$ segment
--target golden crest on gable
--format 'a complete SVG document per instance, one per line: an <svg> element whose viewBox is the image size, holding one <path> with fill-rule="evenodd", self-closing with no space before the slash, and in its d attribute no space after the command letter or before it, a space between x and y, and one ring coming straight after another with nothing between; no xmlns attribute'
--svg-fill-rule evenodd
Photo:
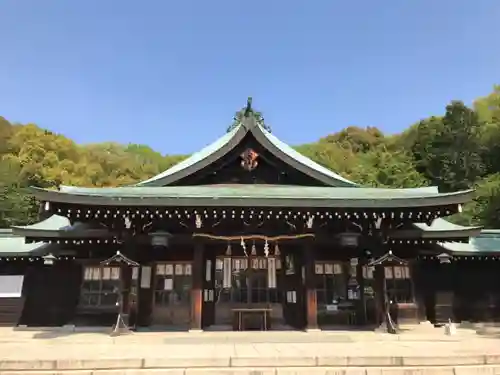
<svg viewBox="0 0 500 375"><path fill-rule="evenodd" d="M255 169L258 165L258 159L259 155L257 152L250 148L248 148L240 155L242 159L241 164L242 168L243 168L248 171L251 171Z"/></svg>

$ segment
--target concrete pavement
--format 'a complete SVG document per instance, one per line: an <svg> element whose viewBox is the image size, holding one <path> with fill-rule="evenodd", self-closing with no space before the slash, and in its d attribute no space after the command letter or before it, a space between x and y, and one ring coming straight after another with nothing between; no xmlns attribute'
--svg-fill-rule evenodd
<svg viewBox="0 0 500 375"><path fill-rule="evenodd" d="M284 375L289 374L348 374L352 375L399 374L451 374L455 375L500 374L500 338L479 336L473 330L460 330L456 336L445 336L443 330L422 326L405 331L400 335L390 335L371 332L352 332L348 331L322 332L204 332L197 333L177 332L144 332L110 338L106 333L59 330L43 330L15 331L11 329L0 329L0 374L6 375L21 374L163 374L167 375L214 374Z"/></svg>

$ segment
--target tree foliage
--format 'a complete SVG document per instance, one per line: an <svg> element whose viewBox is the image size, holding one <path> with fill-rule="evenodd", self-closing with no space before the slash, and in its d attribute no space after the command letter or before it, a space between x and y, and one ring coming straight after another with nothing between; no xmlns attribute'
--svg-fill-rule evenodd
<svg viewBox="0 0 500 375"><path fill-rule="evenodd" d="M327 135L314 143L296 146L298 151L322 165L351 180L366 186L404 188L431 185L438 186L441 191L452 191L471 188L476 188L476 198L465 207L463 213L452 219L458 223L500 228L500 86L495 86L490 94L477 99L470 107L459 101L443 104L443 113L439 116L425 118L410 126L400 134L386 135L375 127L349 126L338 132ZM85 145L79 145L66 137L56 134L32 124L12 124L0 116L0 227L36 222L37 206L27 191L28 186L55 188L60 185L94 186L99 187L129 185L148 178L163 171L184 159L186 155L162 155L146 145L136 144L122 145L111 142ZM245 108L235 113L229 132L242 122ZM271 130L261 112L255 111L253 115L257 123L269 131Z"/></svg>

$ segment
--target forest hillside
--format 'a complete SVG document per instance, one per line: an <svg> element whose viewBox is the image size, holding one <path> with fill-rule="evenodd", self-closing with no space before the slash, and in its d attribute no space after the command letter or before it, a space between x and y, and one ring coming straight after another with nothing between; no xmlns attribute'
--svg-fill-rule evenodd
<svg viewBox="0 0 500 375"><path fill-rule="evenodd" d="M463 213L451 220L461 224L478 224L490 228L500 228L500 97L500 86L495 86L492 92L478 99L469 107L459 100L443 104L443 111L439 117L426 118L408 125L402 134L386 135L374 127L349 126L338 132L326 135L316 142L297 146L298 151L319 163L351 180L366 186L391 187L401 188L436 185L443 191L454 191L473 187L477 190L475 200L465 207ZM135 144L123 145L111 142L87 145L80 145L62 135L55 134L34 124L17 124L0 117L0 227L25 224L37 221L38 204L25 192L27 186L55 187L61 184L68 185L105 187L125 185L148 178L181 161L187 155L162 155L146 145ZM232 125L228 120L229 130L242 118L240 110L234 117ZM256 111L257 120L267 127L261 113Z"/></svg>

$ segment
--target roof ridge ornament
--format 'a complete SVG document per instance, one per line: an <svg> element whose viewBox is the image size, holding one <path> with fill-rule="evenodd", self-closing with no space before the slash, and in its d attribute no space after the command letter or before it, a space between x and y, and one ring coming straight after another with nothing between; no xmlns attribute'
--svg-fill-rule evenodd
<svg viewBox="0 0 500 375"><path fill-rule="evenodd" d="M244 114L244 117L248 117L254 112L252 106L252 97L248 97L247 99L247 103Z"/></svg>
<svg viewBox="0 0 500 375"><path fill-rule="evenodd" d="M248 97L247 100L247 104L245 108L241 125L247 130L250 130L257 126L257 122L255 118L255 113L252 107L252 97Z"/></svg>

